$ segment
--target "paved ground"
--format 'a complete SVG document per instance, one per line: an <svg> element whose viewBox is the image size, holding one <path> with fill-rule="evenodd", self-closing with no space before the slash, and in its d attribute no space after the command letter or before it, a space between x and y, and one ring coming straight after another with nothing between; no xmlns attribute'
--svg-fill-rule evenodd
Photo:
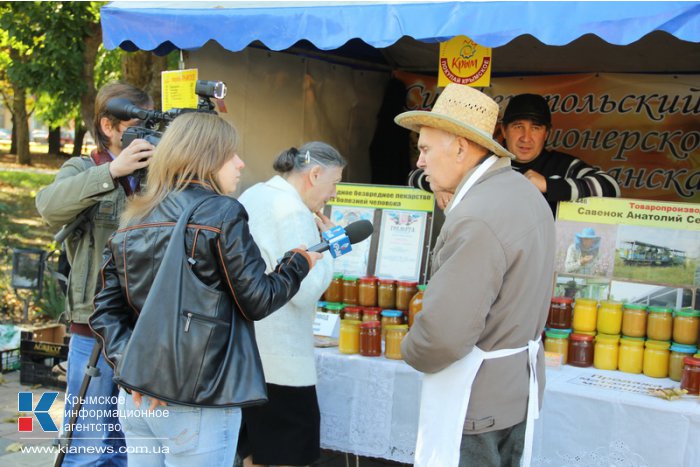
<svg viewBox="0 0 700 467"><path fill-rule="evenodd" d="M54 455L50 453L29 453L20 451L21 447L36 446L50 446L54 437L53 433L45 433L40 429L35 419L33 424L34 432L19 432L17 419L19 415L18 408L18 392L31 391L34 395L34 404L36 404L43 393L47 391L58 391L59 395L51 408L50 413L52 419L58 426L62 419L64 393L54 388L32 387L19 384L19 371L13 371L1 375L0 394L0 465L5 466L28 467L48 466L53 465Z"/></svg>
<svg viewBox="0 0 700 467"><path fill-rule="evenodd" d="M36 404L43 393L47 391L58 391L59 394L49 413L58 427L62 420L64 392L56 389L39 386L33 386L21 385L19 381L19 370L0 375L0 466L29 467L52 466L54 461L54 455L49 453L29 453L20 451L22 447L39 446L51 446L54 434L42 432L35 419L33 425L34 431L30 433L18 431L18 392L31 391L34 395L34 404ZM326 467L367 467L398 466L403 465L384 460L359 457L353 455L331 451L323 451L321 459L313 466Z"/></svg>

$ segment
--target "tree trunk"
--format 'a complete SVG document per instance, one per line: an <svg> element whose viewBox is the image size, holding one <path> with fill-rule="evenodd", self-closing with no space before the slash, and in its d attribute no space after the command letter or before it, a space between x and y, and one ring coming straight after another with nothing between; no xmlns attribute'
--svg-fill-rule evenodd
<svg viewBox="0 0 700 467"><path fill-rule="evenodd" d="M16 154L17 152L17 143L16 128L14 114L12 114L12 130L11 141L10 154Z"/></svg>
<svg viewBox="0 0 700 467"><path fill-rule="evenodd" d="M61 127L54 127L49 129L48 142L48 154L52 154L59 155L61 151Z"/></svg>
<svg viewBox="0 0 700 467"><path fill-rule="evenodd" d="M85 126L81 125L76 127L74 137L74 147L73 151L72 156L79 156L83 153L82 149L84 138L86 134L86 130ZM84 152L87 153L87 151Z"/></svg>
<svg viewBox="0 0 700 467"><path fill-rule="evenodd" d="M166 57L159 57L150 52L142 51L138 51L132 53L124 54L122 58L122 71L125 81L147 92L152 98L154 102L154 108L160 111L161 105L161 72L167 69L167 62Z"/></svg>
<svg viewBox="0 0 700 467"><path fill-rule="evenodd" d="M102 31L100 23L93 23L88 26L84 41L83 62L82 79L86 86L86 91L81 97L81 115L85 128L93 134L93 139L97 140L93 127L95 98L97 93L95 88L94 71L97 55L99 47L102 42ZM78 125L76 125L75 146L79 155L81 147L78 143L77 136ZM76 149L73 149L76 154ZM82 143L82 137L80 142Z"/></svg>
<svg viewBox="0 0 700 467"><path fill-rule="evenodd" d="M13 127L16 131L17 145L17 155L18 163L24 165L31 165L31 156L29 144L29 129L27 112L26 107L26 89L13 81L12 86L14 95L12 104L13 110L14 122Z"/></svg>

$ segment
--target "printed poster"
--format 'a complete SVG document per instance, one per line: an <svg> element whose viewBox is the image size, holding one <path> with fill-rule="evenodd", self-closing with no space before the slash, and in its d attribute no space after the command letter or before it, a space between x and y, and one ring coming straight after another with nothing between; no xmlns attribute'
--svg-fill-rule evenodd
<svg viewBox="0 0 700 467"><path fill-rule="evenodd" d="M577 202L561 203L557 216L555 269L557 276L555 295L578 296L676 308L698 306L698 289L700 285L700 205L617 198L588 198Z"/></svg>

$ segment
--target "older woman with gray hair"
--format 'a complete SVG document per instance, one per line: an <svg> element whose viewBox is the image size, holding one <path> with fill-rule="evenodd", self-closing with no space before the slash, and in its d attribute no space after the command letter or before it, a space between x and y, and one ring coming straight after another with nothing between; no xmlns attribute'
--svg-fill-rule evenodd
<svg viewBox="0 0 700 467"><path fill-rule="evenodd" d="M315 387L316 381L313 330L316 303L331 281L333 271L331 256L326 254L304 281L297 295L274 315L255 323L255 330L267 386L269 402L261 406L245 408L239 442L239 456L244 459L244 465L308 465L320 458L320 415ZM334 225L320 212L327 201L336 196L336 184L340 182L346 161L335 148L321 142L309 142L298 148L290 148L279 155L272 167L279 173L266 182L256 184L244 192L239 199L249 213L250 230L270 270L277 264L277 259L289 249L287 245L313 245L320 241L319 231L326 231Z"/></svg>

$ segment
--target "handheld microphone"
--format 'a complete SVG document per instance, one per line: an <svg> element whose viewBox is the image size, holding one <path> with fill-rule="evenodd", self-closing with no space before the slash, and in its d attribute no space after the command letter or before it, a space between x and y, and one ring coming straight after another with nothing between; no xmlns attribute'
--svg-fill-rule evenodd
<svg viewBox="0 0 700 467"><path fill-rule="evenodd" d="M308 248L307 251L317 252L321 253L330 249L333 258L348 253L351 249L350 244L356 244L368 238L373 232L373 227L370 221L366 220L361 220L348 224L345 229L337 226L323 234L325 240Z"/></svg>

